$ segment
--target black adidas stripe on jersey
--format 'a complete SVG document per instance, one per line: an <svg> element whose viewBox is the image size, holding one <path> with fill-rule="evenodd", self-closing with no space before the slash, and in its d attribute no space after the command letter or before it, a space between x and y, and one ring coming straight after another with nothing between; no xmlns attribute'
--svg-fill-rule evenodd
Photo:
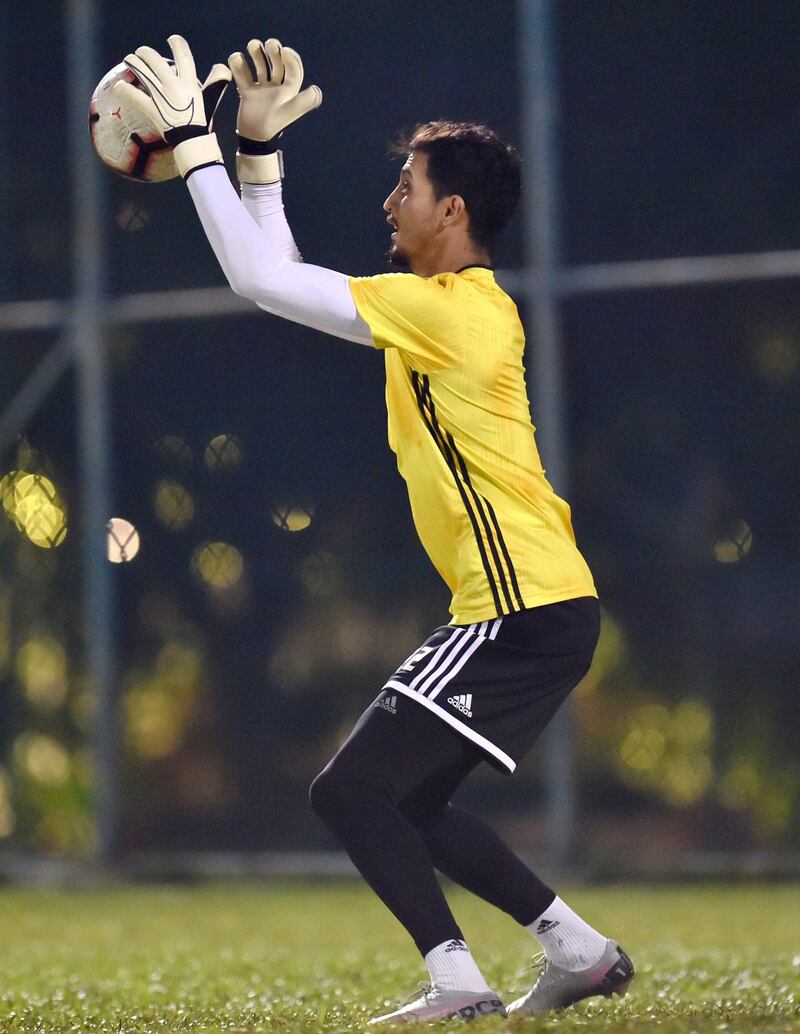
<svg viewBox="0 0 800 1034"><path fill-rule="evenodd" d="M453 476L472 526L482 563L492 595L498 616L518 610L524 610L524 606L515 571L493 507L489 500L479 494L472 483L466 463L458 450L452 434L440 425L430 390L429 377L411 370L412 384L421 414L426 425ZM483 527L494 564L493 568L486 550L478 521L478 516ZM501 551L509 573L510 587L500 556ZM498 576L505 603L501 601L498 585Z"/></svg>

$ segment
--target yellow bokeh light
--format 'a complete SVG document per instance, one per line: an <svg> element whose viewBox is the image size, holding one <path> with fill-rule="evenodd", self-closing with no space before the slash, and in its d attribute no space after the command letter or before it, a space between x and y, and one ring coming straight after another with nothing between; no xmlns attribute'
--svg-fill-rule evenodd
<svg viewBox="0 0 800 1034"><path fill-rule="evenodd" d="M713 724L713 715L709 708L700 701L689 699L678 705L673 716L673 735L675 742L686 748L693 748L704 749L708 747L711 739Z"/></svg>
<svg viewBox="0 0 800 1034"><path fill-rule="evenodd" d="M205 462L208 469L214 471L234 469L240 465L242 460L242 449L241 444L235 436L223 434L211 439L206 448L204 456Z"/></svg>
<svg viewBox="0 0 800 1034"><path fill-rule="evenodd" d="M29 778L44 785L60 786L66 783L70 777L71 767L69 754L62 744L51 736L35 733L23 733L14 741L12 752L15 760Z"/></svg>
<svg viewBox="0 0 800 1034"><path fill-rule="evenodd" d="M712 776L712 768L709 756L701 752L693 752L671 759L667 765L663 774L662 793L667 801L678 806L689 806L701 799L710 785Z"/></svg>
<svg viewBox="0 0 800 1034"><path fill-rule="evenodd" d="M131 747L139 756L153 760L171 755L180 745L184 724L182 716L183 710L179 702L163 689L155 685L135 686L125 697L128 737Z"/></svg>
<svg viewBox="0 0 800 1034"><path fill-rule="evenodd" d="M718 796L723 805L733 810L738 810L750 807L758 800L762 787L762 777L755 763L749 760L743 760L735 763L723 776L720 780L718 788Z"/></svg>
<svg viewBox="0 0 800 1034"><path fill-rule="evenodd" d="M244 561L240 552L233 546L227 543L218 541L201 544L194 552L191 561L191 568L195 575L208 585L218 589L231 587L240 581L244 568Z"/></svg>
<svg viewBox="0 0 800 1034"><path fill-rule="evenodd" d="M309 527L313 518L314 510L313 506L295 506L288 504L280 504L272 509L272 519L274 524L282 530L292 532L299 532Z"/></svg>
<svg viewBox="0 0 800 1034"><path fill-rule="evenodd" d="M753 363L758 374L765 380L772 383L783 383L793 378L800 368L800 349L796 340L788 334L778 332L770 334L762 341L758 343L752 353Z"/></svg>
<svg viewBox="0 0 800 1034"><path fill-rule="evenodd" d="M0 839L7 837L13 833L16 825L16 821L12 803L12 785L10 777L4 768L0 767Z"/></svg>
<svg viewBox="0 0 800 1034"><path fill-rule="evenodd" d="M753 539L752 532L748 524L742 520L736 520L730 526L716 541L713 546L713 553L718 562L726 564L738 562L751 551Z"/></svg>
<svg viewBox="0 0 800 1034"><path fill-rule="evenodd" d="M110 561L116 563L122 563L130 561L138 554L140 546L140 540L138 532L132 523L123 518L115 517L109 520L106 526L107 532L107 556Z"/></svg>
<svg viewBox="0 0 800 1034"><path fill-rule="evenodd" d="M661 733L666 735L670 727L671 718L669 710L663 704L649 703L636 708L634 718L635 724L642 727L658 729Z"/></svg>
<svg viewBox="0 0 800 1034"><path fill-rule="evenodd" d="M36 841L39 848L47 853L85 855L95 852L97 844L97 834L95 826L90 816L76 810L73 806L65 805L60 807L52 807L47 810L40 820L36 828Z"/></svg>
<svg viewBox="0 0 800 1034"><path fill-rule="evenodd" d="M30 639L19 649L16 660L16 668L28 700L43 711L55 711L65 703L68 691L66 652L61 644L54 638L47 636L38 636Z"/></svg>
<svg viewBox="0 0 800 1034"><path fill-rule="evenodd" d="M168 480L161 480L156 485L154 493L154 506L157 518L166 527L175 530L180 530L187 526L192 520L195 512L194 501L186 488L176 481Z"/></svg>
<svg viewBox="0 0 800 1034"><path fill-rule="evenodd" d="M0 481L0 498L7 514L18 529L40 548L51 548L59 546L65 539L67 532L66 511L61 501L54 483L46 476L19 470L9 472Z"/></svg>
<svg viewBox="0 0 800 1034"><path fill-rule="evenodd" d="M199 651L189 645L176 641L169 641L161 648L156 659L156 670L169 684L172 689L183 692L189 689L193 691L202 674L202 657Z"/></svg>
<svg viewBox="0 0 800 1034"><path fill-rule="evenodd" d="M4 584L0 582L0 676L4 675L10 665L11 655L11 597Z"/></svg>
<svg viewBox="0 0 800 1034"><path fill-rule="evenodd" d="M664 737L657 729L637 726L630 730L620 746L619 755L623 764L632 769L642 771L653 768L664 752L666 742Z"/></svg>
<svg viewBox="0 0 800 1034"><path fill-rule="evenodd" d="M182 468L187 468L192 465L193 457L191 449L180 436L168 434L159 439L155 444L154 448L161 458Z"/></svg>

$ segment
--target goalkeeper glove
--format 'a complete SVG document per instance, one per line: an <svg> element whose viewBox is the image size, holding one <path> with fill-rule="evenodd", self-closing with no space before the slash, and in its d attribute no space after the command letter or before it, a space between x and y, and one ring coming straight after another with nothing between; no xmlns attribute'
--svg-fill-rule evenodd
<svg viewBox="0 0 800 1034"><path fill-rule="evenodd" d="M322 92L315 84L300 92L303 79L303 66L299 54L291 48L283 47L278 39L258 40L249 40L246 48L255 68L255 76L242 52L231 55L228 62L240 96L240 103L236 127L238 137L237 174L240 182L266 183L280 180L282 173L282 162L277 140L286 127L322 103Z"/></svg>
<svg viewBox="0 0 800 1034"><path fill-rule="evenodd" d="M214 115L231 77L230 69L221 64L216 64L202 86L197 79L194 60L188 44L179 34L167 39L174 58L174 66L152 48L144 46L125 57L124 62L137 77L146 93L125 81L115 84L114 92L142 113L167 142L174 147L174 158L180 174L186 179L195 170L206 165L222 163L222 157L215 135L211 131Z"/></svg>

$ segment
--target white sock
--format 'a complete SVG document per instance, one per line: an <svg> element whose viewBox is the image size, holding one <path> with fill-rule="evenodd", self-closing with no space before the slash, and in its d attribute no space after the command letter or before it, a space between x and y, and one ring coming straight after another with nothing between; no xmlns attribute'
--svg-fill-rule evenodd
<svg viewBox="0 0 800 1034"><path fill-rule="evenodd" d="M438 987L451 990L472 991L482 992L491 990L485 980L467 946L462 940L450 940L431 949L424 957L425 964L429 972L432 984Z"/></svg>
<svg viewBox="0 0 800 1034"><path fill-rule="evenodd" d="M598 961L606 948L607 939L591 927L567 906L557 895L552 904L533 922L525 928L540 942L549 961L561 968L571 971L584 969Z"/></svg>

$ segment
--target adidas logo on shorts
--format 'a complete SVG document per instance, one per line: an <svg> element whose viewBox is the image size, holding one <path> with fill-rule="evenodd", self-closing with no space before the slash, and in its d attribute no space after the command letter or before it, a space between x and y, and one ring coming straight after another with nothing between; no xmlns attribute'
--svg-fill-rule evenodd
<svg viewBox="0 0 800 1034"><path fill-rule="evenodd" d="M473 714L471 709L472 705L472 694L466 694L448 698L447 702L467 716L471 718Z"/></svg>
<svg viewBox="0 0 800 1034"><path fill-rule="evenodd" d="M397 696L395 695L390 697L386 697L375 702L374 706L382 708L393 714L397 713L396 703L397 705Z"/></svg>

